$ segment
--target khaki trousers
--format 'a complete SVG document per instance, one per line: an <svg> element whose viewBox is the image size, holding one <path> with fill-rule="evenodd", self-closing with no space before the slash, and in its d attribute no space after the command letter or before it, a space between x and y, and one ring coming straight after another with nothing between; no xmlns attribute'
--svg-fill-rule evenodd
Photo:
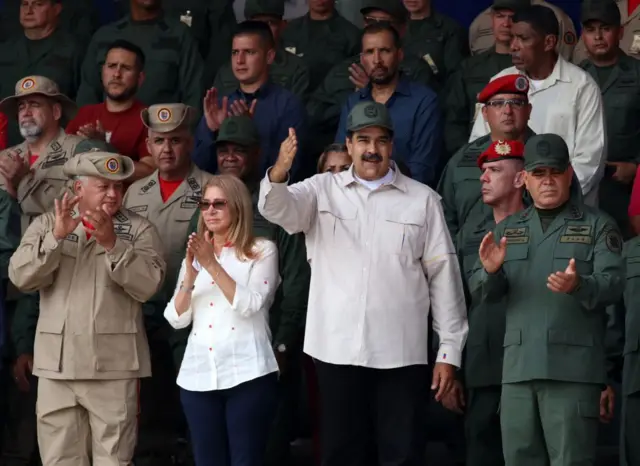
<svg viewBox="0 0 640 466"><path fill-rule="evenodd" d="M36 409L38 442L43 466L130 466L137 440L138 390L138 379L77 381L39 378L38 393Z"/></svg>

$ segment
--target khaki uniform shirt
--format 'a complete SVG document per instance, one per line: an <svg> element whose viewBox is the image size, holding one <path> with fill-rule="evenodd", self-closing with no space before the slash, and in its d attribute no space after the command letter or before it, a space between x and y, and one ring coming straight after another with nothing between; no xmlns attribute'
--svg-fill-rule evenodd
<svg viewBox="0 0 640 466"><path fill-rule="evenodd" d="M163 203L157 169L153 174L134 183L129 187L124 199L123 205L128 209L149 220L156 227L164 245L164 257L167 263L167 276L172 279L178 273L184 254L184 248L189 228L189 223L198 206L198 202L202 196L202 190L213 175L203 171L193 165L191 170L185 179L167 201Z"/></svg>
<svg viewBox="0 0 640 466"><path fill-rule="evenodd" d="M429 312L433 312L433 325L440 342L437 360L460 367L462 351L468 330L465 302L458 260L444 218L439 196L430 188L401 174L396 167L388 183L372 190L355 180L353 168L339 174L323 173L291 186L269 182L268 175L261 183L258 209L268 221L280 225L290 234L304 232L306 236L307 256L312 268L304 347L306 353L326 363L385 369L428 363L428 345Z"/></svg>
<svg viewBox="0 0 640 466"><path fill-rule="evenodd" d="M69 184L69 178L63 174L62 169L65 162L73 157L76 145L84 139L78 136L65 134L64 130L60 129L58 136L50 143L45 154L38 154L39 157L32 167L31 172L20 181L17 191L17 200L22 211L22 232L34 217L53 209L55 199L63 195ZM29 152L26 141L0 152L0 157L8 156L9 152L16 151L23 159L24 163L29 164ZM0 189L6 190L4 177L0 177Z"/></svg>
<svg viewBox="0 0 640 466"><path fill-rule="evenodd" d="M576 30L573 22L569 16L559 7L541 0L532 0L532 4L538 4L552 9L558 19L559 27L559 38L557 48L558 53L562 55L566 60L571 60L572 54L577 41ZM488 49L495 45L495 40L492 29L491 8L488 8L478 15L471 24L469 28L469 40L471 53L476 54Z"/></svg>
<svg viewBox="0 0 640 466"><path fill-rule="evenodd" d="M48 213L39 217L29 226L9 264L9 279L23 292L40 292L40 314L36 330L33 375L51 379L74 380L127 379L151 376L151 370L148 345L140 305L150 298L161 286L165 273L165 263L161 256L162 244L155 227L148 221L129 211L121 210L113 218L117 239L114 248L109 252L97 244L94 236L87 240L82 224L62 241L57 241L52 233L56 214Z"/></svg>

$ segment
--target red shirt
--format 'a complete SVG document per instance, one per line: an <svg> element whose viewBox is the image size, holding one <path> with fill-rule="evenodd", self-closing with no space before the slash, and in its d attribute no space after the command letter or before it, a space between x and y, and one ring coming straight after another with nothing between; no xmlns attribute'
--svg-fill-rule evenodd
<svg viewBox="0 0 640 466"><path fill-rule="evenodd" d="M6 116L4 114L0 113L0 150L3 150L7 148L7 134L8 120Z"/></svg>
<svg viewBox="0 0 640 466"><path fill-rule="evenodd" d="M29 165L30 167L34 165L38 159L39 157L39 155L37 154L31 154L30 156Z"/></svg>
<svg viewBox="0 0 640 466"><path fill-rule="evenodd" d="M628 11L628 15L631 16L631 15L638 6L639 4L640 6L640 0L628 0L628 4L627 7Z"/></svg>
<svg viewBox="0 0 640 466"><path fill-rule="evenodd" d="M160 177L158 177L159 181L159 185L163 202L166 202L177 189L184 180L170 181L164 180Z"/></svg>
<svg viewBox="0 0 640 466"><path fill-rule="evenodd" d="M107 110L105 103L84 106L79 109L76 116L67 126L66 133L76 135L81 126L88 124L95 124L99 120L107 134L107 141L115 147L120 154L128 156L137 161L149 155L146 145L147 132L140 115L141 111L147 107L137 100L132 107L124 112L114 113Z"/></svg>
<svg viewBox="0 0 640 466"><path fill-rule="evenodd" d="M87 229L91 230L95 230L95 227L91 224L83 219L82 222L82 223ZM87 231L85 231L87 239L87 241L91 238L92 234Z"/></svg>

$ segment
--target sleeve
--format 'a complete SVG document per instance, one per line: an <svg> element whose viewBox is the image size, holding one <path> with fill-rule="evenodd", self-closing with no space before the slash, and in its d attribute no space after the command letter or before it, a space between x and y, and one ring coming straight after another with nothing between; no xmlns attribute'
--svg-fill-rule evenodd
<svg viewBox="0 0 640 466"><path fill-rule="evenodd" d="M452 26L452 30L444 45L445 79L448 79L459 67L464 58L469 55L469 45L467 41L466 32L460 25L456 24Z"/></svg>
<svg viewBox="0 0 640 466"><path fill-rule="evenodd" d="M100 57L98 57L98 35L100 32L99 30L93 37L88 47L86 54L82 64L81 73L81 82L76 97L76 102L79 107L91 104L95 104L102 101L103 91L98 63Z"/></svg>
<svg viewBox="0 0 640 466"><path fill-rule="evenodd" d="M8 119L4 114L0 113L0 150L6 149L8 144L8 137L7 133L8 127Z"/></svg>
<svg viewBox="0 0 640 466"><path fill-rule="evenodd" d="M499 269L496 273L492 274L487 273L479 258L475 264L471 273L468 286L472 302L489 302L501 300L508 291L508 280L503 267ZM499 242L503 236L502 232L503 226L499 224L494 231L495 242Z"/></svg>
<svg viewBox="0 0 640 466"><path fill-rule="evenodd" d="M342 107L336 135L335 142L342 144L345 144L347 130L346 132L346 126L349 112L351 111L350 104L350 100L348 100Z"/></svg>
<svg viewBox="0 0 640 466"><path fill-rule="evenodd" d="M33 354L36 329L39 316L39 293L24 294L19 297L16 303L16 307L10 329L11 339L15 348L16 356L24 354Z"/></svg>
<svg viewBox="0 0 640 466"><path fill-rule="evenodd" d="M299 149L298 154L294 159L290 174L293 180L299 180L303 169L307 166L306 162L301 155L306 152L305 148L308 142L308 127L307 116L304 107L297 96L291 96L287 101L278 129L278 140L277 151L270 156L269 165L275 164L279 153L280 144L288 137L289 128L294 128L299 143L298 145Z"/></svg>
<svg viewBox="0 0 640 466"><path fill-rule="evenodd" d="M462 67L448 79L448 85L445 94L445 122L444 141L446 149L449 154L453 154L466 143L469 136L469 117L471 113L470 108L471 105L467 98L467 94L465 90L464 75L464 68Z"/></svg>
<svg viewBox="0 0 640 466"><path fill-rule="evenodd" d="M246 285L236 282L236 289L233 301L231 304L232 311L237 313L242 317L248 318L261 311L268 313L270 307L273 302L274 295L280 283L280 279L278 271L278 252L275 244L269 241L265 241L259 256L254 262L250 270L248 280Z"/></svg>
<svg viewBox="0 0 640 466"><path fill-rule="evenodd" d="M408 156L407 165L414 179L430 186L434 187L436 183L436 170L441 156L442 146L441 127L442 125L441 114L436 95L434 94L430 99L424 99L420 104L414 117L414 121L413 136L411 146L411 152Z"/></svg>
<svg viewBox="0 0 640 466"><path fill-rule="evenodd" d="M580 89L577 101L578 105L575 111L577 117L574 147L570 149L571 163L582 187L583 194L587 194L597 187L603 172L604 162L606 158L606 132L602 99L600 90L594 81L588 76L588 82Z"/></svg>
<svg viewBox="0 0 640 466"><path fill-rule="evenodd" d="M134 239L133 245L118 238L113 248L105 254L105 262L110 278L119 285L134 299L142 303L148 300L159 291L165 278L166 264L162 256L163 246L156 229L152 224L145 223Z"/></svg>
<svg viewBox="0 0 640 466"><path fill-rule="evenodd" d="M183 329L191 325L193 318L193 312L191 306L179 316L175 307L175 300L178 293L180 285L184 278L186 271L186 261L183 259L177 282L175 288L173 296L167 305L164 312L164 316L168 323L176 330Z"/></svg>
<svg viewBox="0 0 640 466"><path fill-rule="evenodd" d="M259 212L269 221L280 226L290 234L309 231L315 219L315 213L317 209L317 197L316 182L318 175L288 187L286 183L272 183L269 179L270 168L261 183L258 207Z"/></svg>
<svg viewBox="0 0 640 466"><path fill-rule="evenodd" d="M1 190L0 195L0 279L5 280L9 278L8 270L11 257L19 246L20 242L20 211L17 202L5 192Z"/></svg>
<svg viewBox="0 0 640 466"><path fill-rule="evenodd" d="M454 240L454 244L459 231L460 226L458 223L458 214L455 199L455 187L453 181L453 172L458 155L465 148L461 148L449 161L445 167L442 174L437 187L437 191L440 195L445 220L449 233Z"/></svg>
<svg viewBox="0 0 640 466"><path fill-rule="evenodd" d="M605 364L607 372L608 385L612 385L621 383L624 358L623 353L625 338L625 309L623 299L615 304L607 307L606 311L607 315L607 324L604 343L606 358Z"/></svg>
<svg viewBox="0 0 640 466"><path fill-rule="evenodd" d="M199 116L202 115L202 103L204 96L204 65L195 41L191 36L189 32L185 31L183 38L180 64L179 65L179 71L181 91L181 102L191 106L197 110Z"/></svg>
<svg viewBox="0 0 640 466"><path fill-rule="evenodd" d="M593 272L589 275L580 275L578 287L571 294L579 301L586 310L593 311L601 310L605 306L612 305L622 298L625 285L625 264L621 252L623 241L621 233L613 221L608 221L601 229L596 239L593 260Z"/></svg>
<svg viewBox="0 0 640 466"><path fill-rule="evenodd" d="M280 318L278 328L274 330L274 345L283 344L290 348L298 342L303 334L306 317L310 280L310 268L306 258L305 237L301 234L289 235L284 230L279 228L277 234L279 267L281 278L282 296L279 304Z"/></svg>
<svg viewBox="0 0 640 466"><path fill-rule="evenodd" d="M640 215L640 166L639 166L634 180L633 185L628 211L628 215L631 217Z"/></svg>
<svg viewBox="0 0 640 466"><path fill-rule="evenodd" d="M53 283L55 273L60 264L62 247L61 246L62 241L58 241L53 234L53 227L51 220L48 221L48 214L44 214L34 220L25 232L18 248L11 258L9 264L9 277L12 283L21 291L27 293L36 291L46 287Z"/></svg>
<svg viewBox="0 0 640 466"><path fill-rule="evenodd" d="M215 155L214 147L216 136L207 126L204 115L200 120L195 133L195 143L192 155L192 160L199 169L211 173L217 173L217 158Z"/></svg>
<svg viewBox="0 0 640 466"><path fill-rule="evenodd" d="M447 231L441 206L434 196L427 205L428 218L426 227L427 231L422 261L423 270L428 279L431 309L433 320L433 328L439 338L440 343L436 361L447 363L460 368L462 360L462 353L468 333L468 325L463 287L459 265L453 244Z"/></svg>
<svg viewBox="0 0 640 466"><path fill-rule="evenodd" d="M292 80L291 88L291 92L299 98L302 102L306 102L308 98L310 89L310 73L308 67L304 63L300 63L300 66L297 66L293 75Z"/></svg>

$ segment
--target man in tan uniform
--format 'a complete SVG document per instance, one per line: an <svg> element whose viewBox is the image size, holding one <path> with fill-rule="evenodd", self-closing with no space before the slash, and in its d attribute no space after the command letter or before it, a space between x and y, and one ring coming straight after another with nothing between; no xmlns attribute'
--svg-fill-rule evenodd
<svg viewBox="0 0 640 466"><path fill-rule="evenodd" d="M139 437L135 458L137 464L157 464L161 460L175 455L168 447L175 444L176 428L182 415L180 408L179 394L175 380L177 370L174 366L169 341L173 331L163 317L164 308L173 291L183 257L190 220L197 209L202 190L212 175L199 169L191 160L194 138L190 128L195 114L194 108L178 103L153 105L141 113L142 122L148 129L147 148L157 169L152 174L133 183L128 189L124 199L124 207L147 219L156 226L164 245L164 258L167 264L167 279L163 287L164 291L143 305L145 324L150 347L153 375L151 379L144 380L141 385L141 409Z"/></svg>
<svg viewBox="0 0 640 466"><path fill-rule="evenodd" d="M75 111L76 105L60 92L56 83L46 77L38 76L29 76L18 81L15 87L15 95L8 97L0 102L0 110L9 117L17 117L21 135L25 138L24 142L0 152L0 189L4 190L17 199L23 214L23 232L28 220L53 208L53 200L63 194L68 181L62 172L62 167L67 160L73 157L75 146L84 139L78 136L66 135L60 123L63 117L70 117Z"/></svg>
<svg viewBox="0 0 640 466"><path fill-rule="evenodd" d="M553 10L558 20L559 26L559 38L557 48L557 52L567 60L571 60L572 54L577 41L576 30L572 20L561 8L543 0L530 0L532 5L536 4L545 6ZM488 8L478 15L471 24L469 28L469 36L470 48L472 55L479 53L492 47L495 43L495 39L492 29L491 8ZM505 3L524 3L521 1L507 0Z"/></svg>
<svg viewBox="0 0 640 466"><path fill-rule="evenodd" d="M149 350L143 326L141 303L149 299L161 287L166 267L161 254L162 244L154 226L145 219L122 208L123 183L135 170L130 158L98 150L70 159L63 167L64 176L74 177L73 188L76 196L65 193L62 200L55 199L55 211L40 216L31 223L9 265L9 279L23 292L40 292L40 312L35 337L33 372L39 378L37 408L38 440L43 466L90 466L92 454L94 465L130 465L137 436L138 379L150 376Z"/></svg>

